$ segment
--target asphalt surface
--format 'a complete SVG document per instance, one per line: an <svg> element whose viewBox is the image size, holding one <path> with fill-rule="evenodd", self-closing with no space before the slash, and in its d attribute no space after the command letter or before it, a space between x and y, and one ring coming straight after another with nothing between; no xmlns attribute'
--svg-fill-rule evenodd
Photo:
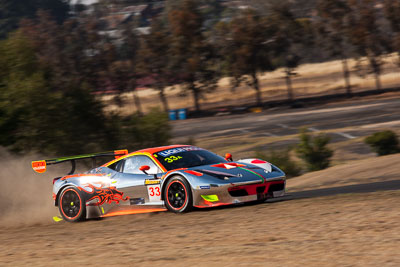
<svg viewBox="0 0 400 267"><path fill-rule="evenodd" d="M328 132L332 142L339 142L360 137L364 137L373 133L380 129L400 129L400 97L388 99L371 99L365 100L361 99L351 100L344 102L314 107L278 110L267 110L260 113L251 113L236 115L225 115L172 122L174 141L178 143L182 143L190 137L196 139L211 139L226 136L228 139L230 136L245 135L250 138L269 137L281 137L298 134L300 128L307 127L310 131L317 132ZM278 141L273 144L269 144L269 148L279 149L297 141L295 139Z"/></svg>

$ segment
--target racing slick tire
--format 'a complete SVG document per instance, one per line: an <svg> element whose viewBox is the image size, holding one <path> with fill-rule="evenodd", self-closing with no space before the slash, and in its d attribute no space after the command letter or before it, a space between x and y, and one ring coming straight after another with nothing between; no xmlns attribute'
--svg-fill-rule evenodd
<svg viewBox="0 0 400 267"><path fill-rule="evenodd" d="M163 194L165 205L169 211L177 213L181 213L190 211L193 207L193 199L190 185L183 177L179 176L174 176L168 181Z"/></svg>
<svg viewBox="0 0 400 267"><path fill-rule="evenodd" d="M60 213L65 221L72 222L76 222L81 221L86 219L86 202L81 192L77 188L72 186L67 186L69 187L64 188L59 196L58 205Z"/></svg>

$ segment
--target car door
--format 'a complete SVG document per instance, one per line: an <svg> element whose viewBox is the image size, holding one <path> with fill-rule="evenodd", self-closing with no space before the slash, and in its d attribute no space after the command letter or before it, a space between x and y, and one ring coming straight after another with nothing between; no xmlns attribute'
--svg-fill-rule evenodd
<svg viewBox="0 0 400 267"><path fill-rule="evenodd" d="M158 179L154 179L154 174L161 173L161 171L153 161L152 159L145 155L136 155L122 160L118 169L119 173L115 177L118 190L124 192L124 196L128 196L130 199L130 204L133 205L137 204L156 203L161 202L161 193L159 181ZM149 174L144 174L139 168L145 164L151 168L146 172Z"/></svg>

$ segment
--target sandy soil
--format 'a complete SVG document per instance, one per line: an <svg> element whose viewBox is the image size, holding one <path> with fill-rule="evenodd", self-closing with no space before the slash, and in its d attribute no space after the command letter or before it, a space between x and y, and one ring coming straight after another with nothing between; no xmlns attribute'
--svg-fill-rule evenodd
<svg viewBox="0 0 400 267"><path fill-rule="evenodd" d="M20 224L25 221L30 221L29 215L20 214L19 220L12 224L4 223L0 229L0 266L20 266L91 265L126 264L130 266L207 266L211 265L236 266L399 266L400 228L400 187L395 190L359 193L327 195L322 194L309 198L305 197L289 198L276 202L203 210L178 215L166 212L115 217L72 224L63 222L55 223L40 221ZM352 180L357 184L367 184L373 181L400 180L399 154L335 167L288 181L289 191L294 195L305 188L335 187L342 184L343 179ZM48 208L38 205L35 210L44 216L43 211Z"/></svg>

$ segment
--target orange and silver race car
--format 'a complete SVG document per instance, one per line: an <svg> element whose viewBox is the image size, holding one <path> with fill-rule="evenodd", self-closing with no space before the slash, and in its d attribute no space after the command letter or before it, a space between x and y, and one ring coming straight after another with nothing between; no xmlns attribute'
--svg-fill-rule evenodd
<svg viewBox="0 0 400 267"><path fill-rule="evenodd" d="M199 147L187 145L168 146L144 149L130 153L126 150L122 150L37 161L32 162L32 166L35 171L41 173L45 172L48 165L56 164L64 162L71 162L72 168L68 176L53 178L53 199L63 219L70 222L80 221L89 218L105 217L115 215L167 210L178 213L190 211L193 207L202 208L256 201L263 201L269 198L282 197L285 192L285 174L277 167L266 161L252 158L232 161L232 157L229 153L222 157ZM74 174L76 160L92 158L95 163L95 158L115 156L113 160L81 174Z"/></svg>

